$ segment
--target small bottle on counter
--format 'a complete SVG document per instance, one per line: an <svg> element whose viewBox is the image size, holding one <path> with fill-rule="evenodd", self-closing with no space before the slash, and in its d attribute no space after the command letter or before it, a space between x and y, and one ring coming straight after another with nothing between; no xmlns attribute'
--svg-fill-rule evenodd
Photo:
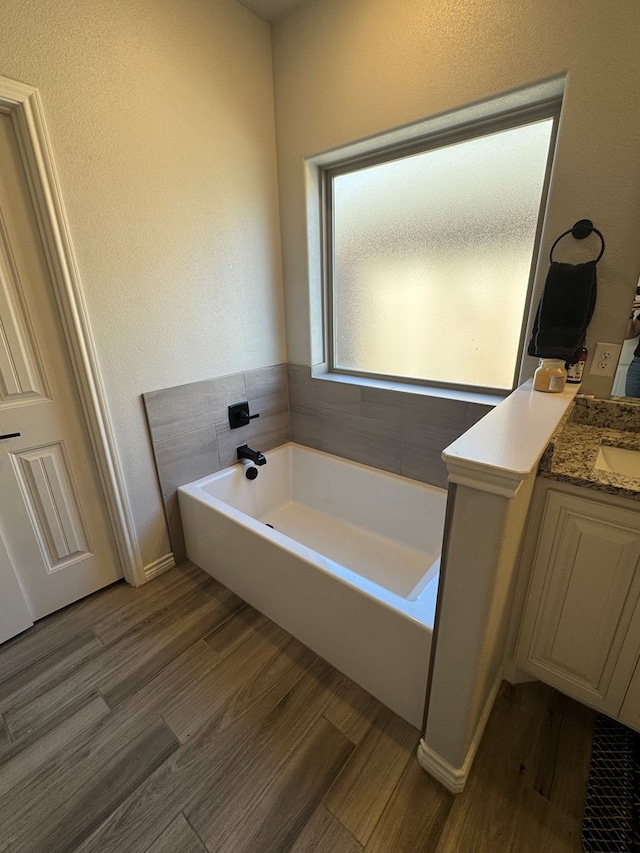
<svg viewBox="0 0 640 853"><path fill-rule="evenodd" d="M566 381L569 383L578 384L581 382L585 365L587 359L588 351L586 347L582 347L577 361L572 363L567 363L566 367L567 371L567 377Z"/></svg>
<svg viewBox="0 0 640 853"><path fill-rule="evenodd" d="M567 378L567 373L564 360L558 359L541 359L539 365L534 374L533 386L534 390L545 392L557 393L563 391Z"/></svg>

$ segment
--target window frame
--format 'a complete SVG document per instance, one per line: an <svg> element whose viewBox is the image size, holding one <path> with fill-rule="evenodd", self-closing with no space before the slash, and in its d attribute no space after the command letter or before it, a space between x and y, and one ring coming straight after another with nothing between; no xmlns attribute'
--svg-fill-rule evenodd
<svg viewBox="0 0 640 853"><path fill-rule="evenodd" d="M463 121L441 130L422 132L407 140L388 144L383 143L359 153L343 156L339 152L318 164L319 176L320 211L321 269L323 304L323 339L327 372L336 377L341 375L402 385L415 386L505 397L517 387L522 373L527 331L535 308L533 304L534 287L540 251L540 246L558 134L562 96L557 95L536 103L513 108L503 113ZM333 210L333 178L369 167L507 130L551 118L552 123L543 184L539 205L517 356L510 389L445 382L425 378L399 376L347 369L335 365L336 336L335 315L335 286L333 240L334 233Z"/></svg>

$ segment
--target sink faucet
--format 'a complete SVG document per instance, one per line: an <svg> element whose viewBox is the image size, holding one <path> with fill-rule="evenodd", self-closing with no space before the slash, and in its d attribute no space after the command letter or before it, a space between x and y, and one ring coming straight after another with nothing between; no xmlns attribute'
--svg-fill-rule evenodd
<svg viewBox="0 0 640 853"><path fill-rule="evenodd" d="M265 465L267 461L266 457L259 451L252 450L247 444L237 447L237 457L239 461L245 459L250 461L259 466Z"/></svg>

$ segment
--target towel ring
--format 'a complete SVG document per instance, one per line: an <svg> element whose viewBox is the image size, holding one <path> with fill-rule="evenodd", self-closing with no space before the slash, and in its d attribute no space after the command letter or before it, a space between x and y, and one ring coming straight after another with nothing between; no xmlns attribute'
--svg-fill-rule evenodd
<svg viewBox="0 0 640 853"><path fill-rule="evenodd" d="M596 233L599 237L602 244L600 252L596 258L595 263L599 261L603 255L605 250L605 241L603 236L599 229L594 226L591 220L583 219L575 223L572 228L564 232L556 239L551 248L550 253L550 262L553 262L553 250L562 238L570 234L577 240L581 240L586 238L592 233Z"/></svg>

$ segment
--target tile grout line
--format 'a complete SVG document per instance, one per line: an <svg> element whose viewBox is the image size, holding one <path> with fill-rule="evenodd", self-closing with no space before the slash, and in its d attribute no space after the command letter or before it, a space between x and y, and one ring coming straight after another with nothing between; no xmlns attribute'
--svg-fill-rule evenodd
<svg viewBox="0 0 640 853"><path fill-rule="evenodd" d="M0 716L0 720L8 739L8 744L13 745L17 743L16 739L13 737L10 729L6 721L4 711Z"/></svg>
<svg viewBox="0 0 640 853"><path fill-rule="evenodd" d="M410 762L414 757L412 753L409 753L408 757L403 769L391 791L389 796L384 806L380 812L380 814L372 829L370 834L366 841L362 846L364 852L374 836L377 828L383 819L393 799L395 793L408 770Z"/></svg>
<svg viewBox="0 0 640 853"><path fill-rule="evenodd" d="M199 840L202 845L203 849L212 853L211 849L208 846L201 837L197 831L194 826L185 813L184 808L178 813L183 817L185 821L192 831L197 839Z"/></svg>
<svg viewBox="0 0 640 853"><path fill-rule="evenodd" d="M348 764L351 759L349 759L344 766L320 802L322 806L344 830L350 837L354 839L355 843L360 847L361 851L364 851L366 845L361 843L358 839L336 814L325 804L324 800L331 790L333 786Z"/></svg>

